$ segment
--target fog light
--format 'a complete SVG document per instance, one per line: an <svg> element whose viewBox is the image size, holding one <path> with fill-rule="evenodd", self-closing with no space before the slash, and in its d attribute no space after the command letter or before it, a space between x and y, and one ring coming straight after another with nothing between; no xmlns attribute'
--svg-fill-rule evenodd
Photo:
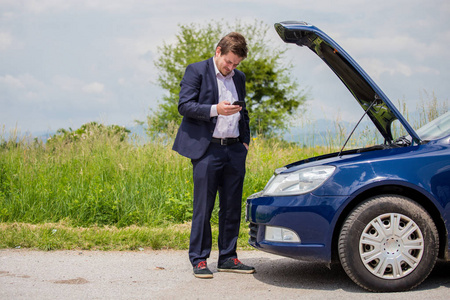
<svg viewBox="0 0 450 300"><path fill-rule="evenodd" d="M265 231L265 240L267 241L280 242L284 242L299 243L300 239L297 234L293 231L285 228L269 226L266 226Z"/></svg>

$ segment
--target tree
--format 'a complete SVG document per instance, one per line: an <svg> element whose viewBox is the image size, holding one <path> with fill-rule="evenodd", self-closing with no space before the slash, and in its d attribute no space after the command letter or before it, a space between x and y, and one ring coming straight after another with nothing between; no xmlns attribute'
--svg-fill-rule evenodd
<svg viewBox="0 0 450 300"><path fill-rule="evenodd" d="M286 129L291 117L305 101L306 97L303 91L298 92L298 84L292 81L291 73L292 65L282 63L285 50L273 47L273 42L268 39L267 34L271 28L262 22L256 21L252 24L242 24L239 20L232 24L212 21L210 23L199 25L194 23L187 25L180 25L180 33L176 35L176 41L171 44L165 44L158 48L159 57L155 64L159 71L158 84L168 92L163 98L162 102L148 119L149 129L154 132L165 131L171 122L180 123L182 118L178 112L178 97L180 89L179 84L184 74L185 69L188 64L207 59L213 56L217 44L221 37L232 31L240 32L246 37L249 50L248 56L237 68L245 73L247 93L246 102L250 117L250 129L253 134L257 133L270 135L279 130Z"/></svg>

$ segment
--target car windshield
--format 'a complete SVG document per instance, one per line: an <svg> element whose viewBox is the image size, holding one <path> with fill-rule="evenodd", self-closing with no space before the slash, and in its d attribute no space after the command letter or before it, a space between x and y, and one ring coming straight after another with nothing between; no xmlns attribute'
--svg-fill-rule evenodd
<svg viewBox="0 0 450 300"><path fill-rule="evenodd" d="M450 111L446 113L428 123L420 128L416 132L423 141L428 141L437 139L442 138L450 134Z"/></svg>

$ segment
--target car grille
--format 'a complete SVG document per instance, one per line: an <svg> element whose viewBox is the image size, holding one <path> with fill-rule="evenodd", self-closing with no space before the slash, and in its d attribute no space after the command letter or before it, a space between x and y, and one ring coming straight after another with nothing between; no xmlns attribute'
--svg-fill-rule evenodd
<svg viewBox="0 0 450 300"><path fill-rule="evenodd" d="M250 234L249 243L251 244L255 244L257 240L258 225L254 223L249 223L249 236Z"/></svg>

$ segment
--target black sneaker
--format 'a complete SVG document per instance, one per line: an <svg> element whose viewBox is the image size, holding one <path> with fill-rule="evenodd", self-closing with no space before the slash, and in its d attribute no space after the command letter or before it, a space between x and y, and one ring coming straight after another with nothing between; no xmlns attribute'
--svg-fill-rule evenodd
<svg viewBox="0 0 450 300"><path fill-rule="evenodd" d="M217 270L221 272L230 272L246 274L251 274L255 272L255 268L253 267L242 264L237 258L231 258L226 261L223 264L219 265Z"/></svg>
<svg viewBox="0 0 450 300"><path fill-rule="evenodd" d="M209 278L213 278L213 274L209 269L207 266L207 265L206 261L202 261L197 264L197 265L193 267L194 276L198 278L202 278L204 279Z"/></svg>

